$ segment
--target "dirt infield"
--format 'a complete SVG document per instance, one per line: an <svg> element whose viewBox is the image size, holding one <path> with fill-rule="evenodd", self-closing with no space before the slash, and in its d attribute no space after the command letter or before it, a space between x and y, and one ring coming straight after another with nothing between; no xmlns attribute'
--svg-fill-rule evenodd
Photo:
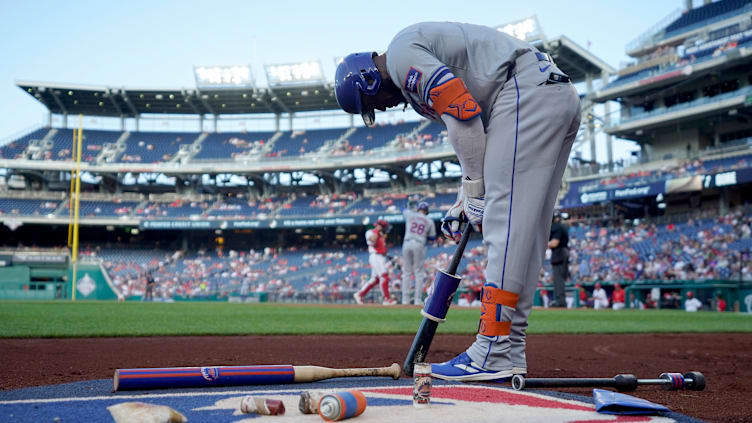
<svg viewBox="0 0 752 423"><path fill-rule="evenodd" d="M116 368L269 364L318 365L334 367L370 367L401 363L412 341L412 336L238 336L234 337L168 337L57 339L0 339L0 356L7 371L0 381L0 389L5 390L86 380L111 378ZM619 373L632 373L642 378L654 378L664 372L698 370L707 377L707 388L704 392L686 391L672 392L653 387L640 388L634 395L666 405L674 411L710 421L752 421L752 334L651 334L647 335L533 335L529 336L528 361L529 377L610 377ZM435 362L444 361L464 350L472 340L472 336L437 335L428 358ZM590 395L590 390L569 388L568 392Z"/></svg>

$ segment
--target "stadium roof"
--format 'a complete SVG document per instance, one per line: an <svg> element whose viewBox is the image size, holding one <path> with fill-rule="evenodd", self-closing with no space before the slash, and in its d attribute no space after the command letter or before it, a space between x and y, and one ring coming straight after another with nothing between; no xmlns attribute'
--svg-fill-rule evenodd
<svg viewBox="0 0 752 423"><path fill-rule="evenodd" d="M16 85L43 104L52 114L76 114L119 117L134 117L145 114L177 114L200 115L276 113L277 114L339 109L333 94L333 86L321 83L283 87L259 88L213 88L209 89L187 88L151 88L147 89L18 81Z"/></svg>
<svg viewBox="0 0 752 423"><path fill-rule="evenodd" d="M196 88L134 88L25 81L17 81L16 85L40 102L53 114L85 115L119 117L136 117L146 114L198 115L264 114L285 114L316 111L339 110L333 91L333 82L311 82L288 85L274 85L270 87ZM613 73L613 68L565 36L560 36L537 45L539 49L550 54L561 70L569 75L575 83L584 81L588 74L599 79L602 72Z"/></svg>
<svg viewBox="0 0 752 423"><path fill-rule="evenodd" d="M586 49L576 43L567 37L562 35L556 38L545 40L541 45L537 45L538 49L551 55L556 65L576 83L583 82L588 74L595 78L599 78L603 72L611 74L617 71L605 62L591 53Z"/></svg>

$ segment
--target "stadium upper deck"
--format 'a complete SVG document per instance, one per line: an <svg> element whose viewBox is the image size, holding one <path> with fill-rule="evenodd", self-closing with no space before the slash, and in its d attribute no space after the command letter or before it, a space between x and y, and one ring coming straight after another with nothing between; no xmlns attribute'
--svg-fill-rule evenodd
<svg viewBox="0 0 752 423"><path fill-rule="evenodd" d="M604 130L609 134L637 141L642 147L642 155L654 160L668 157L689 156L710 147L719 147L727 143L751 137L752 100L752 0L722 0L715 2L708 2L697 8L685 11L638 44L628 47L628 53L637 59L618 73L618 77L593 94L593 101L604 102L616 100L621 103L620 119L610 119Z"/></svg>

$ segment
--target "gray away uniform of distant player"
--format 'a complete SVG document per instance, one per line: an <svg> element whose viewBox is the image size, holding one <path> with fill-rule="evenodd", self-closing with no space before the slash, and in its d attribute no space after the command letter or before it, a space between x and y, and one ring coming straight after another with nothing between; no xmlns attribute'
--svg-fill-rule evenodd
<svg viewBox="0 0 752 423"><path fill-rule="evenodd" d="M426 117L445 124L462 167L462 185L456 206L473 221L471 203L478 210L476 224L482 223L484 243L488 250L488 261L479 329L475 342L455 360L431 367L435 376L447 379L468 380L498 379L526 372L525 339L527 324L550 230L552 213L570 151L580 123L579 97L568 78L549 58L529 44L488 27L454 23L420 23L409 27L397 34L388 47L386 61L389 76L417 112Z"/></svg>
<svg viewBox="0 0 752 423"><path fill-rule="evenodd" d="M419 211L422 209L428 210L428 205L425 203L420 203L417 212L406 208L402 211L405 219L405 232L402 249L402 256L403 260L401 284L402 294L402 304L410 304L409 289L412 284L412 278L415 277L414 288L414 304L418 305L422 305L423 286L425 278L426 241L436 239L436 231L434 221Z"/></svg>

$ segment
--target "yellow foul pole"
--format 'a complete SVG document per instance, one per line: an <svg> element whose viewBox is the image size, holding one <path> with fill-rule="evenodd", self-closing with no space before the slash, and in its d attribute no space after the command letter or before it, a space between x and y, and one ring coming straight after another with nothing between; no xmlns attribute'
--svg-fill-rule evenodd
<svg viewBox="0 0 752 423"><path fill-rule="evenodd" d="M75 178L75 169L77 141L76 130L73 131L73 136L71 154L71 161L74 166L71 168L70 177L70 184L69 207L69 218L68 232L67 247L72 247L73 218L74 200Z"/></svg>
<svg viewBox="0 0 752 423"><path fill-rule="evenodd" d="M80 200L81 176L81 163L82 141L82 115L79 115L78 139L76 143L76 165L74 217L73 232L73 241L72 252L73 270L72 293L72 300L75 301L76 293L77 267L77 262L79 242L79 222Z"/></svg>

